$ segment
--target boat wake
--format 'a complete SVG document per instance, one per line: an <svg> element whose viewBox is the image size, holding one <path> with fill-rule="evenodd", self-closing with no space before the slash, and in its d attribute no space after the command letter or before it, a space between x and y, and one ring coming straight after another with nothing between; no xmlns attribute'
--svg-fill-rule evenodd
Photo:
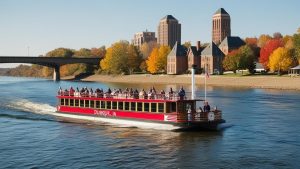
<svg viewBox="0 0 300 169"><path fill-rule="evenodd" d="M10 108L23 111L25 112L29 112L37 114L48 114L52 115L56 110L56 108L55 107L48 104L35 102L32 102L28 100L24 99L21 100L12 102L9 105L8 103L8 108Z"/></svg>

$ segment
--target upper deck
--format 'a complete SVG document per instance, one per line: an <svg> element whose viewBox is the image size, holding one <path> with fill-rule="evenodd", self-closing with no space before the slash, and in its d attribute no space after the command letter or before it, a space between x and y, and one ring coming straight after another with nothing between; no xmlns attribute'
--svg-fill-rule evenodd
<svg viewBox="0 0 300 169"><path fill-rule="evenodd" d="M201 99L191 99L191 93L186 91L184 95L175 92L171 93L160 94L156 93L140 94L142 93L130 93L126 92L122 93L104 93L98 92L100 93L94 92L96 93L88 92L81 92L63 91L59 91L57 97L60 98L76 98L94 100L109 100L124 101L128 100L129 101L135 101L156 102L167 102L188 101L192 101L190 100L199 101L204 101Z"/></svg>

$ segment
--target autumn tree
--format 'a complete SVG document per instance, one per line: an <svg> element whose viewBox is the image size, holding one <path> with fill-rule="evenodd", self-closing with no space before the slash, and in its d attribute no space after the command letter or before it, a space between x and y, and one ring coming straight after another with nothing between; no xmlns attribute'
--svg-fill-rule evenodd
<svg viewBox="0 0 300 169"><path fill-rule="evenodd" d="M263 34L258 38L258 44L257 42L258 47L262 48L266 43L268 41L273 38L269 35Z"/></svg>
<svg viewBox="0 0 300 169"><path fill-rule="evenodd" d="M260 47L258 47L258 40L255 36L254 38L245 38L246 45L248 45L252 50L254 52L255 60L259 60L258 59L260 55Z"/></svg>
<svg viewBox="0 0 300 169"><path fill-rule="evenodd" d="M260 55L259 62L263 65L265 69L269 69L268 65L269 61L269 58L273 51L280 47L283 47L283 43L282 39L272 39L268 41L267 42L263 47L262 47L260 51Z"/></svg>
<svg viewBox="0 0 300 169"><path fill-rule="evenodd" d="M182 45L186 48L188 48L192 46L191 43L191 41L188 41L186 42Z"/></svg>
<svg viewBox="0 0 300 169"><path fill-rule="evenodd" d="M281 72L282 71L288 71L290 67L292 67L295 63L295 58L293 57L288 49L281 47L279 47L272 53L270 57L269 66L272 72L273 71L277 71L280 76Z"/></svg>
<svg viewBox="0 0 300 169"><path fill-rule="evenodd" d="M141 58L142 58L137 48L132 45L130 45L128 41L120 41L113 44L112 45L112 46L107 49L105 57L101 60L100 65L103 71L108 72L106 73L118 74L123 73L127 74L128 73L132 73L133 71L138 69L140 64L142 60Z"/></svg>
<svg viewBox="0 0 300 169"><path fill-rule="evenodd" d="M51 51L50 51L45 55L48 57L64 57L69 58L73 56L74 52L74 50L66 48L59 48L55 49Z"/></svg>
<svg viewBox="0 0 300 169"><path fill-rule="evenodd" d="M226 71L232 70L235 74L236 72L236 71L239 67L239 63L240 57L239 50L237 49L235 50L233 50L229 53L225 57L223 61L223 66Z"/></svg>
<svg viewBox="0 0 300 169"><path fill-rule="evenodd" d="M140 52L137 47L131 44L131 45L128 46L128 58L127 62L128 70L129 74L132 74L133 72L138 70L140 65L142 61L142 56Z"/></svg>
<svg viewBox="0 0 300 169"><path fill-rule="evenodd" d="M167 62L167 56L170 52L171 50L169 46L161 46L158 48L154 48L151 53L150 56L146 62L147 66L147 70L151 73L153 73L166 72Z"/></svg>
<svg viewBox="0 0 300 169"><path fill-rule="evenodd" d="M300 65L300 28L299 28L297 33L293 35L292 39L293 41L295 55L298 60L298 61Z"/></svg>
<svg viewBox="0 0 300 169"><path fill-rule="evenodd" d="M147 70L151 73L157 73L159 71L157 66L157 62L159 53L159 51L158 47L157 47L153 48L153 49L150 55L146 61L147 66Z"/></svg>
<svg viewBox="0 0 300 169"><path fill-rule="evenodd" d="M141 47L140 46L140 51L142 55L143 59L147 59L150 55L152 51L155 47L158 47L158 45L156 41L152 41L144 43L143 43Z"/></svg>
<svg viewBox="0 0 300 169"><path fill-rule="evenodd" d="M246 45L243 46L236 50L231 51L224 59L223 64L224 69L227 70L232 70L235 74L237 69L248 69L250 73L253 73L253 71L255 67L254 62L255 60L254 53L250 46Z"/></svg>
<svg viewBox="0 0 300 169"><path fill-rule="evenodd" d="M105 46L103 46L99 48L91 48L91 55L92 57L96 57L103 58L105 56L106 50Z"/></svg>

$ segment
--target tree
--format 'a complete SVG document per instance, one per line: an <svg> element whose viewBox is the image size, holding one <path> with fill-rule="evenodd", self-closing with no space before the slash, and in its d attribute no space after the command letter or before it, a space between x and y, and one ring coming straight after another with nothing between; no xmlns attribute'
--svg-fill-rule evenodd
<svg viewBox="0 0 300 169"><path fill-rule="evenodd" d="M278 71L278 75L282 74L281 73L281 71L288 71L290 67L294 65L295 61L295 57L294 59L292 55L291 57L291 54L288 49L281 47L279 47L274 51L270 57L269 68L270 66L271 71Z"/></svg>
<svg viewBox="0 0 300 169"><path fill-rule="evenodd" d="M158 59L159 51L158 47L157 47L153 48L153 49L150 55L146 61L147 66L147 70L151 73L156 73L158 72L157 61Z"/></svg>
<svg viewBox="0 0 300 169"><path fill-rule="evenodd" d="M239 48L240 57L240 61L238 62L240 62L239 66L241 66L238 68L243 69L248 69L250 73L254 73L255 65L254 63L255 59L254 53L252 49L249 45L245 45Z"/></svg>
<svg viewBox="0 0 300 169"><path fill-rule="evenodd" d="M236 71L239 67L239 63L240 57L239 50L237 49L232 51L226 56L225 57L223 61L223 65L224 69L228 71L231 70L235 73L236 73Z"/></svg>
<svg viewBox="0 0 300 169"><path fill-rule="evenodd" d="M262 48L261 47L259 62L263 65L265 69L269 69L268 65L269 61L269 58L273 51L278 48L281 47L283 47L283 41L280 39L272 39L268 41L267 42Z"/></svg>
<svg viewBox="0 0 300 169"><path fill-rule="evenodd" d="M268 41L273 38L269 35L263 34L258 38L258 44L257 42L258 47L262 48L266 43Z"/></svg>
<svg viewBox="0 0 300 169"><path fill-rule="evenodd" d="M73 56L74 52L74 50L66 48L58 48L56 49L55 49L51 51L49 51L46 55L46 56L51 57L65 57L69 58Z"/></svg>
<svg viewBox="0 0 300 169"><path fill-rule="evenodd" d="M187 48L191 47L191 41L188 41L184 43L183 46L185 46Z"/></svg>
<svg viewBox="0 0 300 169"><path fill-rule="evenodd" d="M258 40L255 36L254 38L246 38L245 41L248 46L251 47L252 51L253 50L255 58L255 60L258 60L260 53L260 47L258 47Z"/></svg>
<svg viewBox="0 0 300 169"><path fill-rule="evenodd" d="M250 73L253 73L254 71L255 66L254 63L255 60L254 53L250 46L246 45L245 45L236 50L234 50L229 53L225 58L223 62L223 66L225 70L232 70L235 74L237 69L248 69Z"/></svg>
<svg viewBox="0 0 300 169"><path fill-rule="evenodd" d="M167 57L171 50L169 46L160 46L159 51L158 57L157 64L158 69L162 72L166 72L167 68Z"/></svg>
<svg viewBox="0 0 300 169"><path fill-rule="evenodd" d="M154 48L151 53L150 56L146 62L147 66L147 70L151 73L153 73L166 72L167 64L167 56L170 52L171 50L169 46L161 46L158 48Z"/></svg>
<svg viewBox="0 0 300 169"><path fill-rule="evenodd" d="M115 43L110 47L108 48L105 57L100 62L101 69L108 73L117 74L123 73L127 73L127 66L128 54L128 50L129 42L127 41L120 41Z"/></svg>
<svg viewBox="0 0 300 169"><path fill-rule="evenodd" d="M298 33L294 34L292 38L295 52L295 56L298 60L299 64L300 62L300 27L298 30Z"/></svg>
<svg viewBox="0 0 300 169"><path fill-rule="evenodd" d="M151 42L143 43L142 46L141 45L140 49L143 59L147 59L150 55L153 49L153 48L158 47L158 45L156 41L149 41Z"/></svg>
<svg viewBox="0 0 300 169"><path fill-rule="evenodd" d="M276 39L282 39L283 37L281 33L280 32L276 32L273 34L273 38Z"/></svg>
<svg viewBox="0 0 300 169"><path fill-rule="evenodd" d="M128 58L127 63L129 74L131 74L136 70L138 70L140 65L142 61L142 56L139 51L135 46L131 44L131 45L128 46Z"/></svg>
<svg viewBox="0 0 300 169"><path fill-rule="evenodd" d="M103 46L99 48L91 48L91 56L96 57L103 58L105 56L106 50L105 46Z"/></svg>

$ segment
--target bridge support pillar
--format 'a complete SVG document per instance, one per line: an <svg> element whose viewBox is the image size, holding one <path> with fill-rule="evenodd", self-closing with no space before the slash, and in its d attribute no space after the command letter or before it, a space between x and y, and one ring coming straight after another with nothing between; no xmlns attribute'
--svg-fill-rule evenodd
<svg viewBox="0 0 300 169"><path fill-rule="evenodd" d="M54 67L53 80L56 81L60 81L60 66L56 66Z"/></svg>

